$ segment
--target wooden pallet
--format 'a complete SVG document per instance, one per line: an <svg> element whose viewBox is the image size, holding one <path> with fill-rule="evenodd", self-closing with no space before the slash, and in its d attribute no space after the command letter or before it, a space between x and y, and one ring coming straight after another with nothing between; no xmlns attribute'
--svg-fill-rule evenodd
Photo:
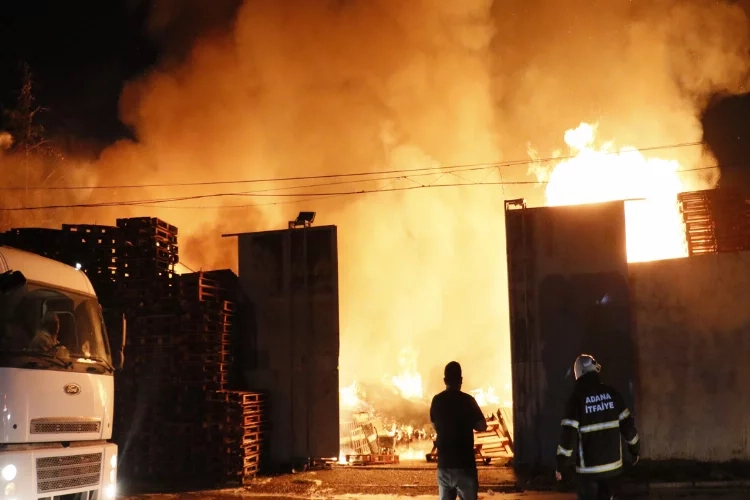
<svg viewBox="0 0 750 500"><path fill-rule="evenodd" d="M255 425L264 423L266 419L264 414L259 413L255 413L257 414L244 415L243 420L245 425Z"/></svg>
<svg viewBox="0 0 750 500"><path fill-rule="evenodd" d="M139 327L152 327L157 326L159 327L167 325L174 325L177 318L177 316L173 314L149 314L136 317L133 322L133 323Z"/></svg>
<svg viewBox="0 0 750 500"><path fill-rule="evenodd" d="M122 276L121 273L116 275L117 283L124 289L151 290L155 290L160 291L166 289L178 291L177 283L173 275L165 274L155 280L153 276L142 278L134 276Z"/></svg>
<svg viewBox="0 0 750 500"><path fill-rule="evenodd" d="M179 254L175 245L166 245L164 246L136 247L135 246L127 247L119 253L120 259L129 260L152 259L160 262L177 263L179 260Z"/></svg>
<svg viewBox="0 0 750 500"><path fill-rule="evenodd" d="M120 234L119 228L115 226L90 225L84 224L77 224L73 225L69 224L63 224L62 227L63 232L71 232L98 235L111 235L115 236Z"/></svg>
<svg viewBox="0 0 750 500"><path fill-rule="evenodd" d="M264 402L267 398L266 393L239 391L223 391L221 392L211 393L207 394L207 400L215 402L245 405L252 403Z"/></svg>
<svg viewBox="0 0 750 500"><path fill-rule="evenodd" d="M228 386L228 382L224 381L210 381L188 380L180 380L181 385L193 389L205 391L212 391L225 390Z"/></svg>
<svg viewBox="0 0 750 500"><path fill-rule="evenodd" d="M147 273L155 273L160 272L168 275L173 273L174 262L170 259L146 258L139 257L126 259L118 258L118 270L119 274L124 276L138 279L140 275Z"/></svg>
<svg viewBox="0 0 750 500"><path fill-rule="evenodd" d="M179 353L176 357L178 362L187 367L201 365L206 366L208 365L226 367L228 372L229 367L233 361L233 355L227 351L224 350L216 352L206 352L198 353L194 352L184 353Z"/></svg>
<svg viewBox="0 0 750 500"><path fill-rule="evenodd" d="M246 484L253 480L257 475L259 471L259 464L251 464L251 465L243 467L242 476L242 480L243 484Z"/></svg>
<svg viewBox="0 0 750 500"><path fill-rule="evenodd" d="M257 403L249 403L243 405L243 414L246 416L250 416L254 414L263 413L267 408L267 402L259 402Z"/></svg>
<svg viewBox="0 0 750 500"><path fill-rule="evenodd" d="M183 299L187 301L194 300L201 302L223 302L225 297L225 292L221 289L206 287L190 287L182 285L180 293Z"/></svg>
<svg viewBox="0 0 750 500"><path fill-rule="evenodd" d="M232 322L234 318L234 313L218 311L217 312L207 311L189 311L182 314L181 321L188 323L204 323L211 322L219 324Z"/></svg>
<svg viewBox="0 0 750 500"><path fill-rule="evenodd" d="M208 287L218 289L222 289L220 282L207 276L205 272L199 271L200 272L181 274L181 281L183 285L191 287Z"/></svg>
<svg viewBox="0 0 750 500"><path fill-rule="evenodd" d="M187 331L187 332L181 329L181 342L185 344L209 344L225 346L229 346L231 342L231 335L223 333L199 333Z"/></svg>
<svg viewBox="0 0 750 500"><path fill-rule="evenodd" d="M171 360L175 358L173 346L161 344L162 345L148 346L127 346L126 353L128 357L128 362L132 361L135 365L142 360L146 359L151 360L157 358L168 358Z"/></svg>
<svg viewBox="0 0 750 500"><path fill-rule="evenodd" d="M368 454L364 455L345 455L346 462L352 465L383 465L396 464L400 463L400 457L397 455L375 455Z"/></svg>
<svg viewBox="0 0 750 500"><path fill-rule="evenodd" d="M230 323L223 323L207 321L199 322L193 322L181 321L180 326L181 330L186 333L203 335L201 334L231 334L233 324Z"/></svg>
<svg viewBox="0 0 750 500"><path fill-rule="evenodd" d="M226 364L220 364L208 365L204 364L190 365L185 365L183 362L179 367L180 374L185 383L209 383L213 382L225 384L228 383L228 376L230 365Z"/></svg>
<svg viewBox="0 0 750 500"><path fill-rule="evenodd" d="M121 218L116 220L116 227L124 229L136 229L140 230L145 229L161 229L175 235L178 235L178 228L158 218L144 217L135 217L131 218Z"/></svg>
<svg viewBox="0 0 750 500"><path fill-rule="evenodd" d="M174 345L174 340L172 336L165 335L163 336L128 336L128 343L144 346Z"/></svg>
<svg viewBox="0 0 750 500"><path fill-rule="evenodd" d="M206 302L207 301L198 301L197 298L189 299L183 299L183 309L191 313L200 314L206 313L211 314L222 313L231 314L236 312L236 303L226 300Z"/></svg>

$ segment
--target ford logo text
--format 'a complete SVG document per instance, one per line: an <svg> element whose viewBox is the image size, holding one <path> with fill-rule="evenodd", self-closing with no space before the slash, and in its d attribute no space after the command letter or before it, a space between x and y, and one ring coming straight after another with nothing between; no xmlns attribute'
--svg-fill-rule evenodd
<svg viewBox="0 0 750 500"><path fill-rule="evenodd" d="M78 384L72 383L64 386L64 392L69 395L76 395L80 394L81 390L81 388Z"/></svg>

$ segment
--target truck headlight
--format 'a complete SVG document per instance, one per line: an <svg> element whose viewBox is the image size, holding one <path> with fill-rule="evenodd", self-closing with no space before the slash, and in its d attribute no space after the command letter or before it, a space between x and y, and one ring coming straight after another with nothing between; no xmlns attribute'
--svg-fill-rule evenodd
<svg viewBox="0 0 750 500"><path fill-rule="evenodd" d="M116 493L116 488L114 484L111 484L106 487L104 491L105 497L107 499L115 499Z"/></svg>
<svg viewBox="0 0 750 500"><path fill-rule="evenodd" d="M113 469L117 467L117 455L113 455L110 459L110 465Z"/></svg>
<svg viewBox="0 0 750 500"><path fill-rule="evenodd" d="M17 469L13 464L9 464L4 467L0 473L0 474L5 481L10 481L14 480L17 474Z"/></svg>

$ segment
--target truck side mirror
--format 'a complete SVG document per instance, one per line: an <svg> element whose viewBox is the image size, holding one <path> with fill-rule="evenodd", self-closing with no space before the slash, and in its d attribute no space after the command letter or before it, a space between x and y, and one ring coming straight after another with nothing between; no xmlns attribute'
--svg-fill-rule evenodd
<svg viewBox="0 0 750 500"><path fill-rule="evenodd" d="M24 275L19 271L8 271L0 274L0 292L5 293L10 293L26 285L27 281Z"/></svg>
<svg viewBox="0 0 750 500"><path fill-rule="evenodd" d="M126 344L127 336L127 321L124 312L121 316L121 325L119 339L119 344L116 346L112 346L113 350L112 356L115 370L119 371L123 369L124 363L124 348Z"/></svg>
<svg viewBox="0 0 750 500"><path fill-rule="evenodd" d="M100 307L102 317L108 334L112 357L113 366L117 371L122 370L124 363L124 348L126 344L126 315L114 309L104 309Z"/></svg>

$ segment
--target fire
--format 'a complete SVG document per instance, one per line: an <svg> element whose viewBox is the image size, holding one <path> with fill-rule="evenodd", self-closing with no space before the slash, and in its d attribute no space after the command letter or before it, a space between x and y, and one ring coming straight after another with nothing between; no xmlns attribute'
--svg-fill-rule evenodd
<svg viewBox="0 0 750 500"><path fill-rule="evenodd" d="M359 407L363 402L359 399L357 386L356 381L348 386L342 387L340 389L340 407L348 409L353 409Z"/></svg>
<svg viewBox="0 0 750 500"><path fill-rule="evenodd" d="M378 437L377 445L383 454L394 454L404 461L424 461L433 447L434 431L429 423L429 402L428 391L423 387L421 375L417 372L406 369L400 375L382 378L382 383L392 390L393 397L399 396L415 404L412 410L423 413L421 423L418 416L415 421L413 412L407 418L417 423L413 425L398 419L397 413L391 413L394 409L385 403L384 409L378 406L376 397L370 401L366 390L356 382L340 386L340 401L342 430L340 454L338 460L339 464L349 464L346 454L375 453L373 446L372 436L386 436L391 438L390 444L384 444ZM466 391L474 396L483 412L492 413L502 407L512 407L512 401L504 401L492 385L487 387ZM506 395L510 394L510 383L504 387Z"/></svg>
<svg viewBox="0 0 750 500"><path fill-rule="evenodd" d="M407 347L403 347L400 352L398 358L398 364L401 370L400 374L392 377L391 382L403 398L411 400L421 400L424 396L423 384L421 376L417 370L418 350Z"/></svg>
<svg viewBox="0 0 750 500"><path fill-rule="evenodd" d="M492 406L497 406L500 402L500 397L496 394L495 389L490 385L486 390L482 389L477 389L470 392L474 397L481 408Z"/></svg>
<svg viewBox="0 0 750 500"><path fill-rule="evenodd" d="M433 448L434 430L429 421L429 404L433 391L442 390L435 387L425 386L418 365L419 351L404 346L396 357L395 369L389 373L384 373L379 386L372 379L361 384L356 381L340 387L341 435L340 464L347 464L346 454L354 455L378 453L398 455L400 460L423 461ZM476 399L483 411L496 411L504 400L492 386L469 391ZM510 384L505 384L505 395L510 396ZM505 401L505 406L510 406L509 402Z"/></svg>
<svg viewBox="0 0 750 500"><path fill-rule="evenodd" d="M403 398L414 400L423 399L423 387L421 375L415 372L405 372L400 375L392 377L392 383L401 395Z"/></svg>
<svg viewBox="0 0 750 500"><path fill-rule="evenodd" d="M409 449L399 453L400 460L405 461L412 461L425 460L425 456L426 454L425 450ZM427 450L428 453L430 450Z"/></svg>
<svg viewBox="0 0 750 500"><path fill-rule="evenodd" d="M635 148L628 146L615 150L611 141L597 149L594 145L597 125L582 123L577 128L566 131L564 139L574 157L560 161L548 176L536 169L539 180L547 180L546 197L547 205L552 206L593 203L617 200L632 200L625 203L627 254L628 262L640 262L672 258L687 257L687 250L681 214L677 202L677 194L685 190L678 173L680 166L677 161L655 158L646 158Z"/></svg>

